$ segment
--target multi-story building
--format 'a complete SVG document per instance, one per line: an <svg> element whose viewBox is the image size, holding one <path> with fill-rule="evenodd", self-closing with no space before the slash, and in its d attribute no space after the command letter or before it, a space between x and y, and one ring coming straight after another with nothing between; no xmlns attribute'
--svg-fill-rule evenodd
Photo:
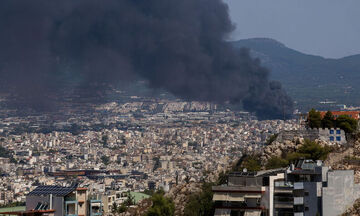
<svg viewBox="0 0 360 216"><path fill-rule="evenodd" d="M118 191L113 190L109 191L102 196L102 200L104 213L105 215L109 214L110 216L113 210L114 210L113 208L114 204L115 206L119 206L128 199L128 194L130 193L126 190L124 190Z"/></svg>
<svg viewBox="0 0 360 216"><path fill-rule="evenodd" d="M37 188L29 193L26 198L26 208L27 212L36 212L45 213L49 215L60 216L94 216L103 214L102 207L102 203L101 198L95 197L93 195L89 195L87 188L79 188L75 186L68 187L52 186L38 186Z"/></svg>
<svg viewBox="0 0 360 216"><path fill-rule="evenodd" d="M273 215L269 212L273 212L274 188L275 181L278 179L284 179L284 175L285 169L278 169L274 170L257 172L237 172L229 174L227 185L215 186L212 189L214 193L213 200L215 203L216 210L215 215L219 216L232 215L240 216L241 215Z"/></svg>
<svg viewBox="0 0 360 216"><path fill-rule="evenodd" d="M286 169L281 169L257 172L239 172L229 174L227 185L215 186L213 188L215 205L216 209L215 215L223 216L228 215L258 215L280 216L287 215L304 216L327 215L325 216L339 215L352 205L355 200L360 197L360 186L354 183L354 170L332 170L328 167L323 165L321 161L314 162L310 160L300 160L295 164Z"/></svg>
<svg viewBox="0 0 360 216"><path fill-rule="evenodd" d="M314 162L310 160L300 160L295 166L291 166L287 173L287 179L286 180L292 187L294 199L294 214L299 216L316 215L341 215L346 209L350 207L357 198L359 198L360 187L358 184L354 184L354 170L333 170L328 167L323 165L321 161Z"/></svg>

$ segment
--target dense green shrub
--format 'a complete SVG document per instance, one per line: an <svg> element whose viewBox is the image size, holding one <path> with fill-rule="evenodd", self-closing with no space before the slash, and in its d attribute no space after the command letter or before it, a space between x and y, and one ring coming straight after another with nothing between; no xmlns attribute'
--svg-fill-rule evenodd
<svg viewBox="0 0 360 216"><path fill-rule="evenodd" d="M171 199L164 196L164 192L162 191L158 191L151 197L152 205L146 214L146 216L173 216L175 211L175 206L172 200Z"/></svg>
<svg viewBox="0 0 360 216"><path fill-rule="evenodd" d="M320 128L322 123L321 121L322 121L321 115L320 112L316 111L315 109L311 109L308 116L307 122L309 127L312 128Z"/></svg>
<svg viewBox="0 0 360 216"><path fill-rule="evenodd" d="M326 146L324 147L321 146L317 143L315 141L305 140L305 143L298 149L297 153L299 153L306 156L306 159L321 160L325 160L330 152L331 150L331 148Z"/></svg>
<svg viewBox="0 0 360 216"><path fill-rule="evenodd" d="M347 133L352 133L356 131L358 124L357 120L354 119L350 117L345 115L338 116L335 122L337 128L338 127L342 129Z"/></svg>
<svg viewBox="0 0 360 216"><path fill-rule="evenodd" d="M210 216L214 215L215 208L214 207L214 203L212 200L213 197L212 186L216 184L210 183L203 183L201 192L191 195L188 202L185 206L184 212L184 216Z"/></svg>
<svg viewBox="0 0 360 216"><path fill-rule="evenodd" d="M261 170L261 164L260 157L257 155L243 155L232 168L232 171L243 171L246 167L247 171L257 171Z"/></svg>
<svg viewBox="0 0 360 216"><path fill-rule="evenodd" d="M326 146L324 147L321 146L317 143L315 141L305 140L305 143L297 150L292 152L286 153L284 157L283 158L279 157L275 157L275 156L269 159L265 166L266 169L273 169L278 168L285 167L291 163L295 163L297 160L302 159L322 160L326 160L328 155L331 151L331 148Z"/></svg>
<svg viewBox="0 0 360 216"><path fill-rule="evenodd" d="M326 113L322 120L321 119L322 128L334 128L335 126L335 118L332 113L333 112L330 111L326 112Z"/></svg>
<svg viewBox="0 0 360 216"><path fill-rule="evenodd" d="M287 167L289 165L289 161L285 159L279 157L275 157L275 156L271 158L270 158L266 164L265 167L267 169L274 169L278 168Z"/></svg>
<svg viewBox="0 0 360 216"><path fill-rule="evenodd" d="M307 123L310 128L321 128L319 127L326 128L339 128L345 131L347 134L355 132L357 130L358 122L358 121L346 115L342 115L338 116L335 120L335 118L331 112L332 111L328 111L322 119L320 112L316 111L315 109L311 109L308 115Z"/></svg>

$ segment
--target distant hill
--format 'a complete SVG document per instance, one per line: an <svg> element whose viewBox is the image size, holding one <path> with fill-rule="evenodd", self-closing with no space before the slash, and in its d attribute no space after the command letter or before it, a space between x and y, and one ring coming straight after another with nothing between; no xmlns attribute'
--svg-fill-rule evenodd
<svg viewBox="0 0 360 216"><path fill-rule="evenodd" d="M284 87L297 103L299 108L305 111L312 107L323 109L336 108L330 106L336 106L340 104L345 104L349 105L360 106L360 54L339 59L329 59L318 56L305 54L287 47L283 44L273 39L261 38L255 38L253 39L248 39L232 42L235 47L240 48L244 47L249 48L253 57L259 58L264 66L268 67L271 71L271 79L281 81ZM334 104L320 104L319 101L334 101Z"/></svg>

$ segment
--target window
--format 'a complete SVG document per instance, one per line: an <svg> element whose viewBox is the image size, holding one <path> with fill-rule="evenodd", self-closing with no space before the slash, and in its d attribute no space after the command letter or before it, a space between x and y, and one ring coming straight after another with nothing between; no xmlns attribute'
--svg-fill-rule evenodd
<svg viewBox="0 0 360 216"><path fill-rule="evenodd" d="M336 130L336 134L341 134L341 130L337 129L339 130Z"/></svg>
<svg viewBox="0 0 360 216"><path fill-rule="evenodd" d="M330 134L334 134L334 130L331 129L330 132Z"/></svg>
<svg viewBox="0 0 360 216"><path fill-rule="evenodd" d="M334 137L332 136L330 136L330 141L334 141Z"/></svg>
<svg viewBox="0 0 360 216"><path fill-rule="evenodd" d="M337 136L336 139L336 141L341 141L341 137L339 136Z"/></svg>

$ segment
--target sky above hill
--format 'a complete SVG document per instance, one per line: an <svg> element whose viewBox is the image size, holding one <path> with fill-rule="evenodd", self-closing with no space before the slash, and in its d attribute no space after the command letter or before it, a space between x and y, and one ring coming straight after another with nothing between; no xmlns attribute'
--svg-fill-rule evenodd
<svg viewBox="0 0 360 216"><path fill-rule="evenodd" d="M257 37L266 37L275 39L289 47L308 54L318 55L329 58L339 58L360 53L360 0L270 0L224 0L229 6L232 19L237 27L230 39L234 40Z"/></svg>

